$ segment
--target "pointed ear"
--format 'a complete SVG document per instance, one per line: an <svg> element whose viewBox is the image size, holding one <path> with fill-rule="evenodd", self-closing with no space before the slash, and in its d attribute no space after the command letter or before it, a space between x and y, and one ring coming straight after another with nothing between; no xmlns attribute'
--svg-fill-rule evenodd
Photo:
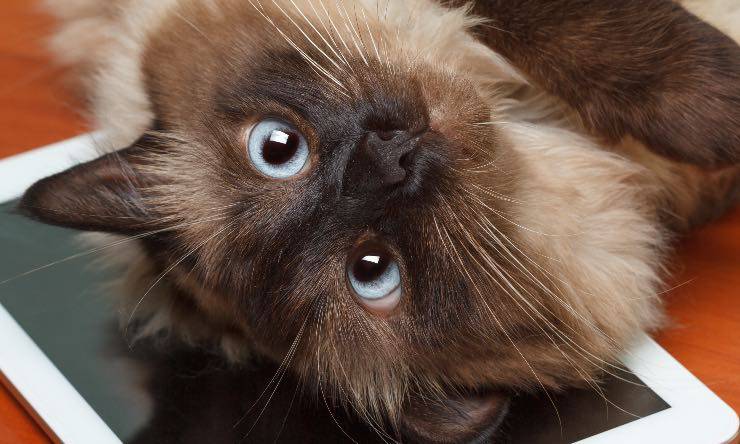
<svg viewBox="0 0 740 444"><path fill-rule="evenodd" d="M740 46L717 29L693 15L673 0L623 0L618 2L605 0L484 0L472 3L472 12L488 19L478 30L484 43L503 55L545 90L562 99L576 111L589 129L613 142L629 134L642 142L652 151L676 160L712 169L740 163ZM452 4L464 4L468 0L452 0Z"/></svg>
<svg viewBox="0 0 740 444"><path fill-rule="evenodd" d="M18 208L21 213L29 217L48 224L83 230L127 234L135 234L151 228L149 223L153 218L143 198L145 187L152 184L152 180L142 168L145 161L144 155L151 145L148 137L143 137L132 146L103 156L92 161L75 166L65 171L38 181L27 190L21 199Z"/></svg>
<svg viewBox="0 0 740 444"><path fill-rule="evenodd" d="M455 394L443 399L428 400L412 397L402 412L401 423L403 435L412 442L437 443L489 442L495 434L507 413L510 400L509 396L501 392L493 391L478 393Z"/></svg>

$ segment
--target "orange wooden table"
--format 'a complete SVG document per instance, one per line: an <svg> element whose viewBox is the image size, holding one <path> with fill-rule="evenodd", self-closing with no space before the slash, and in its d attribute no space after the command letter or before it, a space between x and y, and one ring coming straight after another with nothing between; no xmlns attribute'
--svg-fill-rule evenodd
<svg viewBox="0 0 740 444"><path fill-rule="evenodd" d="M674 279L675 284L687 283L665 294L668 311L673 321L672 325L657 336L658 342L736 410L740 412L740 207L728 215L695 233L681 244L675 258L675 266L678 272ZM73 136L85 131L82 103L66 89L61 79L62 70L54 67L44 48L44 40L53 28L53 21L34 9L33 2L28 0L3 0L0 10L0 158ZM45 442L50 441L9 392L0 386L0 444Z"/></svg>

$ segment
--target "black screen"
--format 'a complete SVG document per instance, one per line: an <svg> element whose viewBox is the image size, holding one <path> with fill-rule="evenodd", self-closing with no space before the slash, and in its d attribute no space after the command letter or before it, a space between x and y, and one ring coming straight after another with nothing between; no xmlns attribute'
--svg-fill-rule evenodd
<svg viewBox="0 0 740 444"><path fill-rule="evenodd" d="M65 259L86 251L73 231L42 225L12 214L12 204L0 205L0 280L17 277L0 286L0 302L123 442L151 443L174 442L350 442L349 435L357 442L384 442L375 431L311 394L313 390L301 386L288 375L273 379L277 365L259 360L237 368L224 362L218 355L209 351L177 346L166 340L140 341L133 345L124 340L120 331L114 295L103 286L117 275L115 270L106 271L93 264L96 255L85 255L69 260ZM619 378L605 377L599 393L594 389L580 389L552 395L552 402L545 396L517 396L498 437L499 441L521 443L569 443L600 433L670 407L634 375L621 373ZM32 269L60 260L60 262L31 274L18 276ZM279 380L277 388L269 382Z"/></svg>

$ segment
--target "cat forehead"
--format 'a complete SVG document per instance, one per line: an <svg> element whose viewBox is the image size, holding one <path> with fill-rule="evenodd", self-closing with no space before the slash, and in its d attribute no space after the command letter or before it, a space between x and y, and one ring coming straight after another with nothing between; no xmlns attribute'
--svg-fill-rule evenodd
<svg viewBox="0 0 740 444"><path fill-rule="evenodd" d="M354 0L338 2L307 0L279 0L264 2L257 0L224 0L217 2L203 2L183 0L172 3L165 17L157 23L156 32L150 32L149 58L162 57L162 51L151 51L152 47L166 49L170 52L185 51L190 55L190 62L202 65L209 60L205 53L210 51L221 65L219 69L226 71L234 65L239 66L245 51L269 57L271 50L290 50L301 54L313 70L338 83L343 80L341 70L350 68L351 61L360 61L366 65L373 60L389 65L412 61L416 63L423 62L454 70L455 66L480 56L482 47L466 31L479 22L463 9L449 9L429 0L392 1L386 0Z"/></svg>
<svg viewBox="0 0 740 444"><path fill-rule="evenodd" d="M261 36L270 40L285 39L298 48L312 47L327 50L327 55L340 59L343 54L360 52L377 55L393 47L404 46L417 56L426 56L435 53L449 57L471 41L466 31L481 21L467 13L469 8L448 8L433 0L344 0L340 2L320 0L221 0L217 2L205 2L194 0L180 0L174 2L169 14L169 18L184 23L205 38L211 38L221 32L234 32L237 26L243 33L248 34L252 26L261 30Z"/></svg>
<svg viewBox="0 0 740 444"><path fill-rule="evenodd" d="M165 127L191 122L216 112L235 119L268 114L303 116L313 126L373 127L425 126L430 117L441 125L453 125L444 121L486 120L484 107L471 84L454 65L466 46L453 40L437 47L429 44L433 36L425 34L432 23L420 26L413 8L415 3L393 2L373 4L366 2L329 2L325 4L303 1L257 3L224 1L211 6L198 2L184 3L175 8L152 37L144 57L144 75L154 112ZM449 10L429 2L430 8L425 12L442 30L434 35L461 33L460 42L471 39L464 31L467 25L460 10ZM401 27L402 17L415 22Z"/></svg>

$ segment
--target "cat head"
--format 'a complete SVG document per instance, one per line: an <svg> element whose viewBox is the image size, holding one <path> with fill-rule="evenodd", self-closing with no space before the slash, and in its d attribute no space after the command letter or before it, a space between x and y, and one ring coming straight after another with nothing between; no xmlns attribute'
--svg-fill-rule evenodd
<svg viewBox="0 0 740 444"><path fill-rule="evenodd" d="M634 333L655 320L654 301L647 297L655 286L656 235L645 199L626 185L636 173L626 162L596 150L584 139L564 131L523 128L505 120L504 81L492 83L490 73L514 71L466 33L474 22L464 12L435 6L425 11L412 11L400 1L383 11L345 3L232 1L213 6L186 3L174 9L146 43L140 71L153 116L150 130L128 147L36 183L23 197L21 209L46 223L136 237L152 267L144 286L165 285L172 297L157 312L173 319L197 314L205 328L245 339L243 345L284 363L319 395L345 404L372 423L387 422L418 438L443 440L476 436L499 422L511 390L550 388L583 381L604 365ZM618 233L604 234L607 222L619 225ZM628 274L634 281L620 282L614 277ZM620 294L605 303L600 294Z"/></svg>

